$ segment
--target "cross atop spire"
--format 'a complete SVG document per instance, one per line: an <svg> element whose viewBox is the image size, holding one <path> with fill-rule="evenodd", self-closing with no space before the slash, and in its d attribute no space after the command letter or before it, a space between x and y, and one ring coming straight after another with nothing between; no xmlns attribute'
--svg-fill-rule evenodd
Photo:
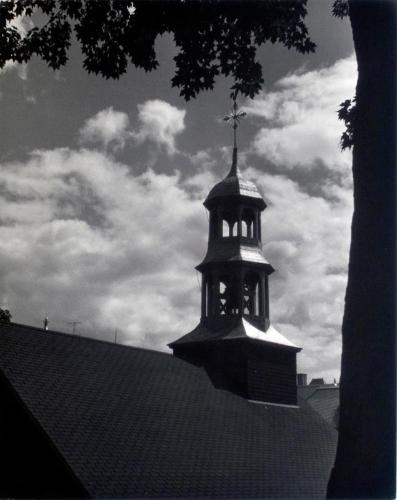
<svg viewBox="0 0 397 500"><path fill-rule="evenodd" d="M234 96L233 101L233 107L231 113L230 113L224 117L224 121L228 122L229 124L233 126L234 132L234 149L237 149L237 142L236 131L239 124L241 118L245 117L247 113L238 110L236 100L236 96Z"/></svg>

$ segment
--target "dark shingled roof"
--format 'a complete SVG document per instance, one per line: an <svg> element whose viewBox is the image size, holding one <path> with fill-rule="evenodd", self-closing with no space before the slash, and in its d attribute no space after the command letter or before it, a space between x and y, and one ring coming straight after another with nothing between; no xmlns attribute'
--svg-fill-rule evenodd
<svg viewBox="0 0 397 500"><path fill-rule="evenodd" d="M335 449L336 432L303 402L300 408L253 403L225 391L214 389L204 370L164 353L135 348L12 324L0 324L0 369L36 420L54 444L89 493L96 497L190 496L257 497L320 497L324 495Z"/></svg>
<svg viewBox="0 0 397 500"><path fill-rule="evenodd" d="M252 198L256 198L262 200L262 197L254 183L244 178L240 172L237 172L236 175L228 176L213 187L209 193L206 199L206 204L210 200L219 197L240 196L244 196Z"/></svg>
<svg viewBox="0 0 397 500"><path fill-rule="evenodd" d="M327 385L325 383L323 387L318 387L314 386L316 389L307 396L304 394L304 398L310 406L330 424L336 428L338 426L339 418L339 387L332 385ZM299 394L303 393L298 389ZM307 387L313 387L312 385Z"/></svg>

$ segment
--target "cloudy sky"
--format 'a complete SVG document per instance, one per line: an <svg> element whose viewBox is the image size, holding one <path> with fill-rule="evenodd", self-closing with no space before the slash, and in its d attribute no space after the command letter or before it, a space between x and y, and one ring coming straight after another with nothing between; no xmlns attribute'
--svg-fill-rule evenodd
<svg viewBox="0 0 397 500"><path fill-rule="evenodd" d="M220 78L214 91L204 93L187 104L170 85L175 51L171 37L165 36L157 41L160 69L148 74L132 68L118 81L108 81L82 72L79 48L71 47L69 65L55 73L36 58L24 66L8 65L0 74L0 215L0 306L10 308L14 321L39 326L48 314L51 329L71 331L70 321L79 321L78 334L111 340L117 327L119 342L168 351L166 344L191 330L199 321L200 299L198 277L194 268L202 259L207 245L207 217L202 202L211 187L227 173L231 160L232 132L220 119L230 110L230 81ZM276 269L271 278L271 320L278 330L304 349L298 356L298 370L330 380L339 377L340 334L345 288L352 207L351 154L339 150L339 140L343 127L336 118L337 105L354 94L356 67L349 23L331 17L331 1L309 2L309 30L318 47L315 54L302 56L277 45L259 50L266 83L261 96L239 102L248 114L239 132L240 164L246 176L256 182L269 206L261 218L265 256Z"/></svg>

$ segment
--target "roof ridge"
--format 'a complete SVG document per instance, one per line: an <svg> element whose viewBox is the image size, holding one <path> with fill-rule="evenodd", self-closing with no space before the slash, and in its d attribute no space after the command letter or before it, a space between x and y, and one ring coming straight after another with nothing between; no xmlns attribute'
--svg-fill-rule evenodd
<svg viewBox="0 0 397 500"><path fill-rule="evenodd" d="M20 323L12 322L0 322L0 329L4 327L12 327L14 326L28 329L29 330L33 330L46 335L48 334L53 335L64 336L70 338L74 338L77 340L89 341L108 344L116 347L132 349L142 351L146 351L154 353L168 356L172 356L172 353L161 351L144 347L134 346L126 344L117 343L107 340L91 337L79 335L74 335L70 333L53 330L45 330L39 327Z"/></svg>

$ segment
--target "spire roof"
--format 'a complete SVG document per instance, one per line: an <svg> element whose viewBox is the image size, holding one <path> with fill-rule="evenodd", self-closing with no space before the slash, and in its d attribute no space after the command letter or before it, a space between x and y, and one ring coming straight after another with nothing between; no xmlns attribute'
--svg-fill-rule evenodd
<svg viewBox="0 0 397 500"><path fill-rule="evenodd" d="M238 152L237 147L233 147L233 156L231 168L227 176L222 181L218 183L212 188L204 202L205 206L211 205L216 198L221 198L239 196L255 199L262 210L266 207L266 205L259 191L254 183L244 178L238 166Z"/></svg>

